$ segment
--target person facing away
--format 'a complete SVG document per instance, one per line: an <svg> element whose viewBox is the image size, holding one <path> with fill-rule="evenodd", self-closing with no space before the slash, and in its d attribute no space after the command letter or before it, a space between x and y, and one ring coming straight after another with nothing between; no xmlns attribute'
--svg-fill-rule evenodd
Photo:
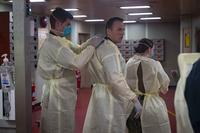
<svg viewBox="0 0 200 133"><path fill-rule="evenodd" d="M188 83L186 88L186 86L187 78L190 73L192 69L193 64L200 58L200 53L180 53L178 56L178 63L180 75L180 77L178 81L174 97L174 104L176 116L176 132L179 133L194 133L191 122L189 114L189 105L187 105L190 100L185 98L184 94L185 90L189 88L190 83L194 83L197 81L195 81L197 77L196 76L191 80L195 79L195 80L191 82L190 80ZM191 86L192 87L191 91L192 93L195 88L194 88ZM197 72L196 74L198 74Z"/></svg>
<svg viewBox="0 0 200 133"><path fill-rule="evenodd" d="M116 45L121 42L124 32L124 28L123 19L117 17L113 17L108 20L106 24L106 36L104 41L102 45L97 48L94 55L90 61L88 65L88 70L91 76L91 80L94 82L93 86L92 93L87 111L84 125L83 129L83 133L126 133L126 120L132 109L134 103L137 111L135 117L139 117L141 110L141 106L139 102L135 93L131 91L126 81L124 76L125 62L123 58Z"/></svg>
<svg viewBox="0 0 200 133"><path fill-rule="evenodd" d="M92 56L95 50L95 45L98 43L100 43L98 39L90 39L87 43L94 45L94 46L87 46L81 53L77 55L71 50L72 46L71 42L65 38L71 33L70 24L73 17L70 13L61 8L57 8L51 13L50 18L51 30L39 51L39 55L38 66L37 70L40 75L44 81L43 90L42 101L41 106L42 104L41 125L41 133L74 133L74 128L75 124L74 120L75 106L77 97L76 88L76 80L74 71L83 67L89 60Z"/></svg>
<svg viewBox="0 0 200 133"><path fill-rule="evenodd" d="M198 59L193 65L193 66L190 73L189 74L186 80L185 91L184 93L187 105L188 106L189 116L192 128L194 133L200 133L200 86L199 88L200 80L200 59Z"/></svg>
<svg viewBox="0 0 200 133"><path fill-rule="evenodd" d="M139 100L143 106L142 111L142 113L140 117L141 121L141 125L142 131L140 129L140 132L145 133L171 133L170 125L166 105L164 101L159 95L160 92L164 94L168 91L168 87L170 81L168 77L160 63L160 62L154 60L148 57L151 55L151 54L153 46L153 42L149 39L144 38L144 39L139 40L138 44L135 48L135 55L131 58L128 61L126 65L126 79L128 84L132 90L134 92L139 95ZM128 119L127 123L129 126L129 132L131 133L134 129L133 125L138 126L133 122L139 121L131 117L130 119L131 115ZM136 128L136 129L141 126L139 126L134 128ZM132 119L132 121L129 120Z"/></svg>

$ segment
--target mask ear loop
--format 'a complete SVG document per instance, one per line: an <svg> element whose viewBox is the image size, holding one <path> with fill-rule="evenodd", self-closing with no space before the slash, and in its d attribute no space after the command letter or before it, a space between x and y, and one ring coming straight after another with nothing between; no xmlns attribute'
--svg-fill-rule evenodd
<svg viewBox="0 0 200 133"><path fill-rule="evenodd" d="M145 46L149 49L152 49L154 47L151 48L148 44L144 43L139 43L140 46L140 44ZM151 55L151 53L148 54Z"/></svg>
<svg viewBox="0 0 200 133"><path fill-rule="evenodd" d="M51 15L55 20L60 22L60 20L52 14Z"/></svg>
<svg viewBox="0 0 200 133"><path fill-rule="evenodd" d="M138 43L145 46L147 46L145 47L151 48L148 44L144 43Z"/></svg>
<svg viewBox="0 0 200 133"><path fill-rule="evenodd" d="M49 16L52 16L55 20L60 22L60 20L52 14ZM59 32L57 33L63 34L63 32L58 31L54 29L50 29L53 31ZM61 35L61 36L62 36L63 35Z"/></svg>
<svg viewBox="0 0 200 133"><path fill-rule="evenodd" d="M147 47L148 48L152 48L150 46L145 43L138 42L134 47L135 48L136 48L140 45L143 45Z"/></svg>
<svg viewBox="0 0 200 133"><path fill-rule="evenodd" d="M61 23L62 23L59 19L52 14L49 16L51 16L57 21Z"/></svg>
<svg viewBox="0 0 200 133"><path fill-rule="evenodd" d="M49 15L52 16L55 20L60 22L53 14ZM51 29L53 28L50 29L55 31L55 29Z"/></svg>

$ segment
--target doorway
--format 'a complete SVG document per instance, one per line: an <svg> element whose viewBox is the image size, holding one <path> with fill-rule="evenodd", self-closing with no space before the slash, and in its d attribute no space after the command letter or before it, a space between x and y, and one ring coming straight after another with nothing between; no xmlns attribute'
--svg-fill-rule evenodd
<svg viewBox="0 0 200 133"><path fill-rule="evenodd" d="M196 31L196 52L200 52L200 28L197 28Z"/></svg>

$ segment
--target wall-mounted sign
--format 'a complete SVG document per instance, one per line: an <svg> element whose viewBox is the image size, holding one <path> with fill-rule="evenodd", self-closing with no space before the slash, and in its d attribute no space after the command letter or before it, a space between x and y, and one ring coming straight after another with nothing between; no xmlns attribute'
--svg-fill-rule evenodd
<svg viewBox="0 0 200 133"><path fill-rule="evenodd" d="M192 47L191 34L191 28L183 28L183 52L192 52Z"/></svg>

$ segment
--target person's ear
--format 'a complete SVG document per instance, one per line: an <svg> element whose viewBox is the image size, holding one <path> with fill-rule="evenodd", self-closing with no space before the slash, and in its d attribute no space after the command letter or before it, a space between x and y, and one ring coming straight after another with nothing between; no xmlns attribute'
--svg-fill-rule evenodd
<svg viewBox="0 0 200 133"><path fill-rule="evenodd" d="M152 51L152 48L149 48L149 52L151 55Z"/></svg>
<svg viewBox="0 0 200 133"><path fill-rule="evenodd" d="M61 23L58 21L55 22L55 27L56 29L60 27Z"/></svg>
<svg viewBox="0 0 200 133"><path fill-rule="evenodd" d="M55 21L55 29L59 26L57 21Z"/></svg>
<svg viewBox="0 0 200 133"><path fill-rule="evenodd" d="M148 56L149 55L151 54L151 51L149 47L145 52Z"/></svg>
<svg viewBox="0 0 200 133"><path fill-rule="evenodd" d="M106 31L107 35L111 35L111 29L106 29Z"/></svg>

